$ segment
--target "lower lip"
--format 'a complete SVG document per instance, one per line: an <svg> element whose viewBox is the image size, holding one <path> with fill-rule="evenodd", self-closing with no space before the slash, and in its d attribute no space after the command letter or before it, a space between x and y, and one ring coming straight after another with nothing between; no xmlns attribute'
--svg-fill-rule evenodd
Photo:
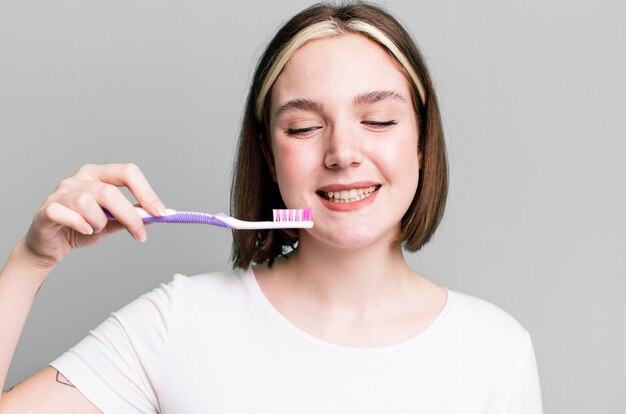
<svg viewBox="0 0 626 414"><path fill-rule="evenodd" d="M372 194L365 198L361 200L352 202L336 202L330 201L318 195L320 198L324 206L333 211L345 212L357 210L365 207L373 203L377 195L379 190L375 190Z"/></svg>

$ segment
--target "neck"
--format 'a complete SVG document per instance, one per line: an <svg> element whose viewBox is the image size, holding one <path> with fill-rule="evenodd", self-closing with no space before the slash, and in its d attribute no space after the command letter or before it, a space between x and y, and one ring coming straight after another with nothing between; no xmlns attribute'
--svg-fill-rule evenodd
<svg viewBox="0 0 626 414"><path fill-rule="evenodd" d="M298 249L282 265L286 272L282 275L290 275L290 284L300 292L306 292L307 299L334 310L344 312L348 310L355 315L364 316L398 297L410 281L414 281L416 276L407 266L400 246L395 246L388 240L379 240L380 244L372 245L359 249L346 250L316 242L305 234L300 239Z"/></svg>

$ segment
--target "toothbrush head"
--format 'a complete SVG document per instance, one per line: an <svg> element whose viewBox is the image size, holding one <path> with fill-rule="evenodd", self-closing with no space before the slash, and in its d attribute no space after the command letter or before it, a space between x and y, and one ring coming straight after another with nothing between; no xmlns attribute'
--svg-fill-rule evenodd
<svg viewBox="0 0 626 414"><path fill-rule="evenodd" d="M312 221L312 208L307 208L303 209L273 209L273 222L291 222L295 221L304 222L308 222Z"/></svg>

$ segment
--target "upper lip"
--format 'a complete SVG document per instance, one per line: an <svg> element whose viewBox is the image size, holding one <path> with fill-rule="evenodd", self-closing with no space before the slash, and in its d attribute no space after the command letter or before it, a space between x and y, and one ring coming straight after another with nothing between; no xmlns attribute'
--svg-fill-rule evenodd
<svg viewBox="0 0 626 414"><path fill-rule="evenodd" d="M366 188L374 186L380 186L380 183L372 181L357 181L359 182L348 183L346 184L336 183L325 185L317 189L317 192L324 192L345 191L355 189Z"/></svg>

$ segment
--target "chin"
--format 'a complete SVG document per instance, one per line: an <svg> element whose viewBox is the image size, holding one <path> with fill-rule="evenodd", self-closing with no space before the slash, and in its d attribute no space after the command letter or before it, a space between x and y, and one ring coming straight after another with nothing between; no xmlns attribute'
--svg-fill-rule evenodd
<svg viewBox="0 0 626 414"><path fill-rule="evenodd" d="M356 232L353 228L351 232L341 231L308 231L313 243L322 243L337 249L346 250L360 250L380 243L384 240L389 240L389 244L399 235L381 234L373 232L371 228L366 227Z"/></svg>

